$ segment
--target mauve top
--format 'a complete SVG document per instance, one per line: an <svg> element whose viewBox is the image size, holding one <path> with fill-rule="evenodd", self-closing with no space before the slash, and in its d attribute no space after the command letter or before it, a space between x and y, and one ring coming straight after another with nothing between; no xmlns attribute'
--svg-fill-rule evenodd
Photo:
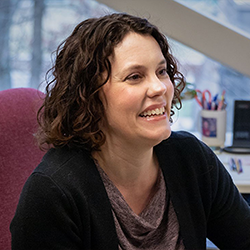
<svg viewBox="0 0 250 250"><path fill-rule="evenodd" d="M173 207L169 195L166 195L166 187L162 172L160 170L156 186L156 192L144 210L138 215L134 213L127 203L122 195L103 170L96 161L97 167L99 171L111 203L113 216L115 222L116 230L119 242L119 250L135 250L139 249L152 250L159 250L166 249L171 250L176 249L180 250L184 248L179 232L179 224Z"/></svg>

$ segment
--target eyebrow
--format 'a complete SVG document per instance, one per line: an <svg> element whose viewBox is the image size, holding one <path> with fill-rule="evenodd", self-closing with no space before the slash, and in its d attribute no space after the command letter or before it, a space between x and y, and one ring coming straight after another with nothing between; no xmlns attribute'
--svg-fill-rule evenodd
<svg viewBox="0 0 250 250"><path fill-rule="evenodd" d="M122 79L127 73L128 72L135 70L142 70L146 68L144 65L133 64L131 65L126 68L121 70L115 75L113 75L114 78L118 78ZM165 58L161 60L158 64L158 66L167 64L167 62Z"/></svg>
<svg viewBox="0 0 250 250"><path fill-rule="evenodd" d="M162 59L158 65L167 64L167 62L165 58L163 60Z"/></svg>
<svg viewBox="0 0 250 250"><path fill-rule="evenodd" d="M124 72L128 71L133 70L143 69L146 67L142 65L132 65L130 66L129 67L124 69L123 72L126 71ZM165 58L161 60L158 64L158 66L162 65L167 63Z"/></svg>

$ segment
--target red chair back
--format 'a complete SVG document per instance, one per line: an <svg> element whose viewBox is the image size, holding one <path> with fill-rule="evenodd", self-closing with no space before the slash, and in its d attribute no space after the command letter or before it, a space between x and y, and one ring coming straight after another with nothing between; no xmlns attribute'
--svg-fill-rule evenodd
<svg viewBox="0 0 250 250"><path fill-rule="evenodd" d="M11 249L11 237L9 227L11 221L14 215L22 188L27 178L38 164L45 152L41 151L36 144L35 139L33 135L36 131L38 126L36 118L36 113L42 102L44 95L43 93L35 89L27 88L17 88L0 91L0 245L0 249L9 250Z"/></svg>

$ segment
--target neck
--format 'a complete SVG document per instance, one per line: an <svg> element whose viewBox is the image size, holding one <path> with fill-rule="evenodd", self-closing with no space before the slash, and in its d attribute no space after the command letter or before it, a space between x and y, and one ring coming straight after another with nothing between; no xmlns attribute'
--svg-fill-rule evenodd
<svg viewBox="0 0 250 250"><path fill-rule="evenodd" d="M92 153L93 157L99 162L99 164L107 174L112 181L118 186L123 185L121 186L141 184L142 181L147 179L152 178L152 175L157 177L158 169L158 165L156 157L154 156L153 147L145 149L139 148L139 149L127 146L126 147L117 145L111 146L113 144L106 143L101 147L101 151L96 151Z"/></svg>
<svg viewBox="0 0 250 250"><path fill-rule="evenodd" d="M101 151L96 151L92 153L93 157L97 160L101 168L105 171L109 178L114 184L118 189L123 196L127 203L130 207L136 214L140 214L149 202L155 191L157 179L159 171L158 162L156 157L153 151L153 147L146 149L142 150L142 147L137 148L129 147L128 146L124 147L124 143L120 148L118 145L112 144L114 146L111 146L107 142L101 147Z"/></svg>

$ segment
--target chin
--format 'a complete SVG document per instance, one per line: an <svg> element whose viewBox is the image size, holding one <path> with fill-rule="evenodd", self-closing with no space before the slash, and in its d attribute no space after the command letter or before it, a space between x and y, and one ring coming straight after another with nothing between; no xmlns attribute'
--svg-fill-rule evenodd
<svg viewBox="0 0 250 250"><path fill-rule="evenodd" d="M169 130L165 133L165 135L161 137L163 138L161 138L159 143L164 140L168 139L169 138L171 134L171 130Z"/></svg>
<svg viewBox="0 0 250 250"><path fill-rule="evenodd" d="M158 133L158 136L154 136L154 137L148 139L151 141L151 145L154 146L158 145L160 143L164 140L168 139L170 137L171 133L171 129L168 129L166 130L162 133L159 135Z"/></svg>

